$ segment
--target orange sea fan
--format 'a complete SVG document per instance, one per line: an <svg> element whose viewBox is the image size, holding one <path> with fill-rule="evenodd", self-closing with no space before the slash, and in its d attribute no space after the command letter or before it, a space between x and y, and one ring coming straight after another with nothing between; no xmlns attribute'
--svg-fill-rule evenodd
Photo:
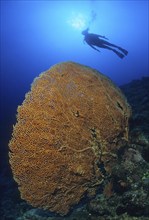
<svg viewBox="0 0 149 220"><path fill-rule="evenodd" d="M39 207L53 211L63 215L67 214L70 209L74 204L78 203L85 193L90 196L99 186L103 179L104 175L99 168L100 163L104 164L106 172L110 172L110 165L116 162L117 151L120 146L119 141L128 138L128 121L131 112L128 104L121 92L107 77L95 70L79 64L71 62L65 62L54 66L34 80L30 92L27 94L23 103L18 109L17 122L13 130L13 135L9 144L10 148L10 162L14 177L19 186L21 197L34 206Z"/></svg>

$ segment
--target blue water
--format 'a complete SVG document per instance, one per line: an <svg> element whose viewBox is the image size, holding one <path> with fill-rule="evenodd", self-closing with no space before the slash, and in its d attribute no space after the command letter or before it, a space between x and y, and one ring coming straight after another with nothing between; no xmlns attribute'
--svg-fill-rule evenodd
<svg viewBox="0 0 149 220"><path fill-rule="evenodd" d="M3 138L3 142L1 146L4 147L8 141L12 129L12 125L15 121L16 110L17 106L21 104L25 97L25 93L29 91L31 83L35 77L55 64L64 61L74 61L95 68L112 79L117 85L121 85L130 82L131 80L140 78L149 74L149 67L148 63L149 57L148 46L148 25L149 5L147 0L120 1L92 1L41 1L27 0L21 1L1 0L1 38L0 47L1 53L0 60L1 64L0 80L1 112L0 116L1 120L1 134ZM94 50L86 44L83 43L83 36L80 32L89 27L89 32L106 36L110 42L127 49L129 53L123 60L111 51L102 48L100 53Z"/></svg>

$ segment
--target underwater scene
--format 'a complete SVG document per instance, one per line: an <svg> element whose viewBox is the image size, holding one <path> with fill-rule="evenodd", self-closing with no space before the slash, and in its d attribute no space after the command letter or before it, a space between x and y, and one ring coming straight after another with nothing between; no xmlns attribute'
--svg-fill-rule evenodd
<svg viewBox="0 0 149 220"><path fill-rule="evenodd" d="M149 0L71 0L65 1L43 0L0 0L0 126L0 220L149 220L149 215Z"/></svg>

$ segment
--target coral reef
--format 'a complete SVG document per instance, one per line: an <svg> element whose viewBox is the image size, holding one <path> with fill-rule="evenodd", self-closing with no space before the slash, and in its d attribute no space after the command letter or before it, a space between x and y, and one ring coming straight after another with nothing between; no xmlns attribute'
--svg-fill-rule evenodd
<svg viewBox="0 0 149 220"><path fill-rule="evenodd" d="M106 77L95 70L79 64L71 62L65 62L54 66L34 80L30 91L26 96L22 105L18 107L17 122L13 129L13 136L9 144L10 148L10 162L14 178L18 184L21 193L21 197L34 206L49 210L58 213L62 215L66 215L74 205L78 203L85 195L91 198L95 195L96 191L103 182L105 178L113 172L111 168L116 166L118 162L118 153L123 145L126 145L128 138L128 121L131 114L130 108L124 96L118 88ZM104 190L110 193L108 189Z"/></svg>
<svg viewBox="0 0 149 220"><path fill-rule="evenodd" d="M132 107L132 115L130 123L130 127L129 144L122 148L118 155L119 163L113 167L111 177L105 175L104 179L95 196L88 200L84 198L79 205L75 206L67 216L63 217L57 216L50 212L36 208L34 208L26 203L25 201L21 200L17 185L13 180L9 164L1 167L2 172L0 174L0 218L3 220L44 220L114 220L149 220L149 191L148 193L149 185L149 157L148 159L149 151L149 110L149 77L145 77L140 80L135 80L128 84L121 87ZM3 160L3 154L0 154L0 156Z"/></svg>

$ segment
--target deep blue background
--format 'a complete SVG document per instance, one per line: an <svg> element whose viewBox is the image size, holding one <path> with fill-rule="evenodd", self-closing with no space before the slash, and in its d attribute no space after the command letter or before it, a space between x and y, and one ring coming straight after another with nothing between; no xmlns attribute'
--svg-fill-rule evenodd
<svg viewBox="0 0 149 220"><path fill-rule="evenodd" d="M1 63L0 76L0 118L1 134L2 140L1 149L5 151L12 129L12 124L15 123L16 110L18 105L22 103L26 92L28 92L33 79L42 72L50 68L50 66L63 61L72 61L87 65L91 67L95 68L112 79L115 83L119 85L127 83L134 79L138 79L149 74L149 70L148 59L149 59L148 44L148 22L149 6L147 0L135 0L131 1L127 0L111 1L71 1L26 1L10 1L6 0L1 2L1 39L0 44L1 55L0 59ZM89 26L90 32L106 36L110 42L129 50L128 56L123 59L118 58L112 51L104 49L99 53L83 43L83 35L81 35L81 31ZM80 19L81 27L75 28L77 18Z"/></svg>

